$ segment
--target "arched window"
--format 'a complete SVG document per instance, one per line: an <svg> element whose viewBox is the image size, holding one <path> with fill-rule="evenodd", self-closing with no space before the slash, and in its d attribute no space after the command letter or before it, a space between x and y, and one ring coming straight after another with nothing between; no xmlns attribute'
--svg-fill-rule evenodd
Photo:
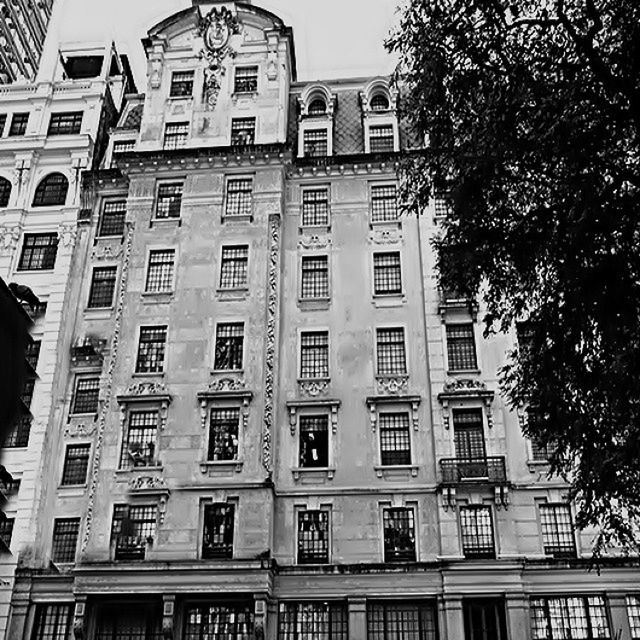
<svg viewBox="0 0 640 640"><path fill-rule="evenodd" d="M44 178L39 184L36 189L33 202L33 206L44 206L65 205L69 183L67 179L62 173L51 173Z"/></svg>
<svg viewBox="0 0 640 640"><path fill-rule="evenodd" d="M326 102L321 98L314 98L311 102L309 106L308 111L309 115L324 115L326 112Z"/></svg>
<svg viewBox="0 0 640 640"><path fill-rule="evenodd" d="M389 101L386 95L382 93L376 93L372 98L370 103L372 111L381 111L389 109Z"/></svg>
<svg viewBox="0 0 640 640"><path fill-rule="evenodd" d="M4 208L8 206L11 190L11 185L10 181L0 176L0 208Z"/></svg>

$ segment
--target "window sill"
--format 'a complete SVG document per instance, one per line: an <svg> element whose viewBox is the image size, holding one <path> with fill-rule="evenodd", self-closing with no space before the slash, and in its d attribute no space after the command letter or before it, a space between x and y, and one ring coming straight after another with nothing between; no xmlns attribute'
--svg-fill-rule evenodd
<svg viewBox="0 0 640 640"><path fill-rule="evenodd" d="M242 377L244 376L244 368L239 369L211 369L209 374L216 376L229 376L236 375Z"/></svg>
<svg viewBox="0 0 640 640"><path fill-rule="evenodd" d="M224 289L218 288L216 291L216 297L223 301L243 300L247 298L249 292L248 287L238 287L240 288Z"/></svg>
<svg viewBox="0 0 640 640"><path fill-rule="evenodd" d="M296 467L292 469L292 474L295 481L310 482L333 480L335 472L335 468L323 467L303 467L305 468Z"/></svg>
<svg viewBox="0 0 640 640"><path fill-rule="evenodd" d="M406 295L402 292L397 294L373 294L373 303L375 307L380 308L392 307L401 306L407 301Z"/></svg>
<svg viewBox="0 0 640 640"><path fill-rule="evenodd" d="M114 309L113 305L108 307L92 308L84 308L84 314L86 318L93 319L108 319L113 313Z"/></svg>
<svg viewBox="0 0 640 640"><path fill-rule="evenodd" d="M402 221L399 215L398 218L394 220L382 220L374 221L370 219L369 223L370 229L389 228L402 228Z"/></svg>
<svg viewBox="0 0 640 640"><path fill-rule="evenodd" d="M58 494L64 497L82 497L86 492L87 488L87 484L79 484L77 485L60 485L58 488Z"/></svg>
<svg viewBox="0 0 640 640"><path fill-rule="evenodd" d="M174 291L160 292L145 292L147 291L141 293L142 300L143 304L149 304L168 303L173 299L174 295Z"/></svg>
<svg viewBox="0 0 640 640"><path fill-rule="evenodd" d="M258 91L257 90L253 91L235 91L231 94L232 100L236 101L240 99L248 99L256 100L258 95Z"/></svg>
<svg viewBox="0 0 640 640"><path fill-rule="evenodd" d="M140 473L160 472L163 470L163 466L160 464L153 464L155 465L139 466L133 466L129 468L123 469L116 469L115 472L117 479L120 480L126 479L133 473L141 472Z"/></svg>
<svg viewBox="0 0 640 640"><path fill-rule="evenodd" d="M539 472L548 468L550 464L548 460L537 460L527 459L527 465L531 473Z"/></svg>
<svg viewBox="0 0 640 640"><path fill-rule="evenodd" d="M156 378L154 377L164 378L164 373L163 371L161 372L135 372L131 374L133 378L144 378L142 379L151 378Z"/></svg>
<svg viewBox="0 0 640 640"><path fill-rule="evenodd" d="M329 309L331 300L329 296L325 298L304 298L298 298L298 307L303 311L310 311L325 310Z"/></svg>
<svg viewBox="0 0 640 640"><path fill-rule="evenodd" d="M243 466L243 461L241 458L236 460L222 461L200 461L200 469L202 473L210 476L214 476L220 473L231 473L229 472L241 473Z"/></svg>
<svg viewBox="0 0 640 640"><path fill-rule="evenodd" d="M223 213L222 219L222 223L249 223L253 221L253 214L224 215Z"/></svg>
<svg viewBox="0 0 640 640"><path fill-rule="evenodd" d="M307 225L299 224L299 235L307 234L312 235L322 234L326 234L331 232L331 224L323 225Z"/></svg>
<svg viewBox="0 0 640 640"><path fill-rule="evenodd" d="M22 275L41 274L45 273L46 274L54 273L55 268L49 269L23 269L17 268L14 273L18 273Z"/></svg>
<svg viewBox="0 0 640 640"><path fill-rule="evenodd" d="M418 473L418 465L411 464L407 465L378 465L374 466L374 469L378 478L393 479L413 477L417 477Z"/></svg>
<svg viewBox="0 0 640 640"><path fill-rule="evenodd" d="M193 96L194 95L191 94L187 95L177 95L173 96L171 95L167 96L167 101L170 102L189 101L193 101Z"/></svg>
<svg viewBox="0 0 640 640"><path fill-rule="evenodd" d="M478 375L482 372L477 368L472 369L451 369L447 370L447 375L469 375L471 374Z"/></svg>
<svg viewBox="0 0 640 640"><path fill-rule="evenodd" d="M157 226L168 226L166 227L175 226L180 227L182 223L180 215L175 217L171 217L161 218L153 217L150 222L150 228Z"/></svg>
<svg viewBox="0 0 640 640"><path fill-rule="evenodd" d="M90 418L96 421L98 416L98 411L83 413L70 413L68 416L68 422L72 420L86 420Z"/></svg>
<svg viewBox="0 0 640 640"><path fill-rule="evenodd" d="M307 396L316 397L320 395L325 395L328 390L330 382L330 378L310 378L308 379L298 379L298 388L300 393Z"/></svg>

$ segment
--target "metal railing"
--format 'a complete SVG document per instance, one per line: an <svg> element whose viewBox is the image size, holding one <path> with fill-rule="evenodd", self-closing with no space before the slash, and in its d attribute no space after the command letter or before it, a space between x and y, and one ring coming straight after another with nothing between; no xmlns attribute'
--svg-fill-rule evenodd
<svg viewBox="0 0 640 640"><path fill-rule="evenodd" d="M502 484L506 482L506 468L504 456L489 456L489 457L473 459L453 458L440 459L440 464L442 476L442 481L444 484L453 485L470 482L483 482L491 484Z"/></svg>

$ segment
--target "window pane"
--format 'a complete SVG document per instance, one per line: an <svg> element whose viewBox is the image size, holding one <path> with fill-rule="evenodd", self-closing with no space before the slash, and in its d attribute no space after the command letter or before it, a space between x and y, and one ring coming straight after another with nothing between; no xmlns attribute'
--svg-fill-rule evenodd
<svg viewBox="0 0 640 640"><path fill-rule="evenodd" d="M49 270L54 268L57 253L58 243L58 236L54 233L43 233L41 234L25 234L18 270Z"/></svg>
<svg viewBox="0 0 640 640"><path fill-rule="evenodd" d="M299 420L300 428L300 467L306 468L313 467L318 467L323 468L328 467L328 440L329 436L328 427L328 415L301 415Z"/></svg>
<svg viewBox="0 0 640 640"><path fill-rule="evenodd" d="M212 409L210 413L210 428L209 437L208 460L213 461L226 461L237 460L238 456L238 433L240 417L240 413L239 409L232 409Z"/></svg>
<svg viewBox="0 0 640 640"><path fill-rule="evenodd" d="M112 526L112 537L115 547L115 560L122 559L128 560L135 559L144 559L147 544L154 539L156 529L157 509L156 505L115 505Z"/></svg>
<svg viewBox="0 0 640 640"><path fill-rule="evenodd" d="M121 236L124 234L126 210L126 201L106 201L104 205L98 233L99 237L116 236Z"/></svg>
<svg viewBox="0 0 640 640"><path fill-rule="evenodd" d="M11 182L5 179L0 177L0 208L4 208L8 206L11 192L12 188Z"/></svg>
<svg viewBox="0 0 640 640"><path fill-rule="evenodd" d="M177 71L172 74L170 93L170 97L176 97L191 96L193 91L193 85L194 71Z"/></svg>
<svg viewBox="0 0 640 640"><path fill-rule="evenodd" d="M329 226L329 191L327 187L323 187L316 189L307 189L303 191L302 212L302 226Z"/></svg>
<svg viewBox="0 0 640 640"><path fill-rule="evenodd" d="M348 640L348 618L346 604L339 602L319 602L281 602L279 607L278 628L278 640Z"/></svg>
<svg viewBox="0 0 640 640"><path fill-rule="evenodd" d="M381 413L379 416L379 421L381 460L381 465L406 465L411 464L409 417L407 412L401 413Z"/></svg>
<svg viewBox="0 0 640 640"><path fill-rule="evenodd" d="M412 602L400 601L378 602L367 601L367 640L438 640L436 607L434 603L428 602Z"/></svg>
<svg viewBox="0 0 640 640"><path fill-rule="evenodd" d="M221 261L220 289L235 289L247 287L248 248L245 244L240 246L235 246L223 247Z"/></svg>
<svg viewBox="0 0 640 640"><path fill-rule="evenodd" d="M28 122L29 118L29 113L14 113L12 117L8 135L11 136L20 136L25 135Z"/></svg>
<svg viewBox="0 0 640 640"><path fill-rule="evenodd" d="M80 132L83 116L83 112L73 112L55 113L51 115L48 131L48 135L56 135L79 134Z"/></svg>
<svg viewBox="0 0 640 640"><path fill-rule="evenodd" d="M477 364L474 331L472 324L450 324L446 326L446 333L448 360L448 366L450 370L468 370L477 369Z"/></svg>
<svg viewBox="0 0 640 640"><path fill-rule="evenodd" d="M329 298L328 262L328 256L306 256L302 258L301 265L302 272L301 277L301 297L306 299Z"/></svg>
<svg viewBox="0 0 640 640"><path fill-rule="evenodd" d="M66 450L61 485L78 485L86 483L88 466L89 462L90 448L90 444L81 444L77 445L67 445Z"/></svg>
<svg viewBox="0 0 640 640"><path fill-rule="evenodd" d="M399 216L397 205L397 190L395 185L378 185L371 188L371 210L372 208L371 218L372 222L384 222L397 221Z"/></svg>
<svg viewBox="0 0 640 640"><path fill-rule="evenodd" d="M180 122L178 123L170 123L165 126L165 131L163 149L168 150L182 148L186 146L189 130L189 122Z"/></svg>
<svg viewBox="0 0 640 640"><path fill-rule="evenodd" d="M36 607L36 613L34 627L34 640L66 640L70 637L71 617L71 605L67 604L38 604Z"/></svg>
<svg viewBox="0 0 640 640"><path fill-rule="evenodd" d="M174 267L175 250L171 249L165 250L151 250L149 256L149 263L147 272L146 291L154 293L169 292L173 289Z"/></svg>
<svg viewBox="0 0 640 640"><path fill-rule="evenodd" d="M221 323L217 325L215 350L214 369L219 370L240 370L243 366L244 323Z"/></svg>
<svg viewBox="0 0 640 640"><path fill-rule="evenodd" d="M9 550L11 544L13 528L14 528L14 518L6 518L0 522L0 540L6 548L6 550ZM0 549L0 553L6 552L5 549Z"/></svg>
<svg viewBox="0 0 640 640"><path fill-rule="evenodd" d="M116 282L117 267L94 267L88 305L89 308L106 308L112 305Z"/></svg>
<svg viewBox="0 0 640 640"><path fill-rule="evenodd" d="M180 217L181 202L183 191L183 183L163 183L158 186L157 198L156 203L155 217L159 219L176 218Z"/></svg>
<svg viewBox="0 0 640 640"><path fill-rule="evenodd" d="M405 353L404 328L379 328L377 331L377 373L380 375L399 375L406 374L406 358Z"/></svg>
<svg viewBox="0 0 640 640"><path fill-rule="evenodd" d="M65 205L68 188L68 181L66 177L59 173L52 173L45 177L38 185L34 195L33 206L46 206Z"/></svg>
<svg viewBox="0 0 640 640"><path fill-rule="evenodd" d="M159 326L157 327L141 327L136 367L136 372L156 373L163 372L165 347L167 331L167 326Z"/></svg>
<svg viewBox="0 0 640 640"><path fill-rule="evenodd" d="M317 130L305 130L303 136L303 153L304 157L322 157L327 156L328 150L328 143L327 141L328 133L326 129L321 129Z"/></svg>
<svg viewBox="0 0 640 640"><path fill-rule="evenodd" d="M400 252L390 252L386 253L378 253L374 254L374 293L377 295L397 295L402 293Z"/></svg>
<svg viewBox="0 0 640 640"><path fill-rule="evenodd" d="M253 182L252 178L240 178L236 179L231 179L227 180L226 197L225 216L250 216L252 213L252 198Z"/></svg>
<svg viewBox="0 0 640 640"><path fill-rule="evenodd" d="M258 66L251 66L249 67L236 67L234 87L234 92L238 93L253 92L257 91Z"/></svg>
<svg viewBox="0 0 640 640"><path fill-rule="evenodd" d="M123 443L120 468L124 468L153 466L157 463L156 456L156 446L158 422L158 411L130 411L126 439Z"/></svg>
<svg viewBox="0 0 640 640"><path fill-rule="evenodd" d="M255 136L256 120L254 116L250 118L233 118L231 124L231 146L242 146L253 145L255 142Z"/></svg>
<svg viewBox="0 0 640 640"><path fill-rule="evenodd" d="M253 619L253 601L248 603L242 602L229 602L210 604L186 605L185 610L184 640L252 640L254 636Z"/></svg>
<svg viewBox="0 0 640 640"><path fill-rule="evenodd" d="M303 511L298 513L298 564L314 564L327 563L329 560L328 556L329 530L329 517L328 512L317 510L315 511Z"/></svg>
<svg viewBox="0 0 640 640"><path fill-rule="evenodd" d="M99 377L92 378L81 378L77 379L72 412L74 414L87 414L96 413L98 409L99 389Z"/></svg>
<svg viewBox="0 0 640 640"><path fill-rule="evenodd" d="M463 552L466 558L492 558L495 556L493 527L490 507L460 507L460 523L462 544Z"/></svg>
<svg viewBox="0 0 640 640"><path fill-rule="evenodd" d="M415 561L415 540L414 511L410 508L389 508L383 510L384 544L384 556L385 562L404 561Z"/></svg>
<svg viewBox="0 0 640 640"><path fill-rule="evenodd" d="M305 332L301 334L301 378L306 379L329 378L328 353L328 333L323 330L318 332Z"/></svg>
<svg viewBox="0 0 640 640"><path fill-rule="evenodd" d="M394 152L394 134L392 125L383 125L381 126L371 126L369 129L369 138L370 150L372 153L381 152Z"/></svg>
<svg viewBox="0 0 640 640"><path fill-rule="evenodd" d="M203 558L231 558L233 554L233 540L234 518L235 509L233 504L211 504L205 505L204 515Z"/></svg>
<svg viewBox="0 0 640 640"><path fill-rule="evenodd" d="M54 524L52 551L52 558L53 562L68 563L74 562L75 558L80 522L80 518L67 518L65 519L55 519Z"/></svg>
<svg viewBox="0 0 640 640"><path fill-rule="evenodd" d="M540 504L540 516L543 540L544 553L556 557L576 557L576 550L571 513L569 505L561 504Z"/></svg>
<svg viewBox="0 0 640 640"><path fill-rule="evenodd" d="M531 616L532 640L586 640L607 639L611 638L606 608L605 599L600 596L571 596L567 597L548 597L531 599Z"/></svg>
<svg viewBox="0 0 640 640"><path fill-rule="evenodd" d="M627 609L632 638L632 640L640 640L640 596L633 595L635 596L628 596L626 600L627 604Z"/></svg>
<svg viewBox="0 0 640 640"><path fill-rule="evenodd" d="M162 627L162 610L160 604L139 602L134 604L129 604L131 599L126 603L122 603L116 606L112 605L100 606L97 614L96 635L96 640L163 640Z"/></svg>

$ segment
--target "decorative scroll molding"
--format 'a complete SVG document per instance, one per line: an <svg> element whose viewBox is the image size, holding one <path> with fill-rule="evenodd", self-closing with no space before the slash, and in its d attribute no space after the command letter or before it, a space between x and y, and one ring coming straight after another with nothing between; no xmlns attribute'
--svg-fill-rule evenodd
<svg viewBox="0 0 640 640"><path fill-rule="evenodd" d="M370 240L375 244L395 244L401 242L402 238L402 233L400 228L375 228L370 235ZM392 224L396 225L399 223L395 222Z"/></svg>
<svg viewBox="0 0 640 640"><path fill-rule="evenodd" d="M479 379L467 378L449 379L445 384L442 392L438 394L438 398L442 406L442 414L443 424L446 430L450 428L450 402L454 401L467 400L472 401L477 400L481 401L484 407L487 420L487 425L490 430L493 426L492 404L494 397L494 391L488 389L485 383Z"/></svg>
<svg viewBox="0 0 640 640"><path fill-rule="evenodd" d="M151 492L160 493L168 493L169 491L165 479L160 476L134 476L129 480L128 489L131 492L143 492L147 493Z"/></svg>
<svg viewBox="0 0 640 640"><path fill-rule="evenodd" d="M213 393L245 391L246 387L246 383L244 379L238 379L225 377L212 381L208 386L208 391Z"/></svg>
<svg viewBox="0 0 640 640"><path fill-rule="evenodd" d="M410 410L410 419L415 431L419 430L419 415L418 410L421 399L420 396L408 395L396 395L392 396L370 396L366 398L366 403L369 409L369 415L372 431L376 431L378 419L378 410L380 405L388 404L396 406L401 405L408 406Z"/></svg>
<svg viewBox="0 0 640 640"><path fill-rule="evenodd" d="M78 231L77 226L77 222L73 222L71 223L65 223L61 224L58 228L58 235L63 246L73 246L76 240Z"/></svg>
<svg viewBox="0 0 640 640"><path fill-rule="evenodd" d="M295 436L300 409L329 410L332 432L337 434L338 414L338 410L340 406L340 401L336 399L314 399L310 400L291 401L287 402L287 407L289 415L289 421L291 434Z"/></svg>
<svg viewBox="0 0 640 640"><path fill-rule="evenodd" d="M96 431L98 427L94 424L87 425L84 423L80 423L76 424L71 424L66 427L63 433L65 438L88 438L92 436Z"/></svg>
<svg viewBox="0 0 640 640"><path fill-rule="evenodd" d="M73 619L73 633L76 640L83 640L85 636L85 618L86 604L87 596L76 596Z"/></svg>
<svg viewBox="0 0 640 640"><path fill-rule="evenodd" d="M306 380L302 379L298 380L298 385L301 395L312 397L318 397L316 396L326 395L331 380L327 378L321 379L312 379Z"/></svg>
<svg viewBox="0 0 640 640"><path fill-rule="evenodd" d="M91 254L91 259L96 261L111 260L119 259L122 254L123 250L122 244L119 241L117 245L100 243L94 248Z"/></svg>
<svg viewBox="0 0 640 640"><path fill-rule="evenodd" d="M168 408L172 398L164 384L156 381L146 381L131 384L126 390L124 394L120 394L115 398L120 406L120 416L123 429L126 423L127 408L129 404L142 402L149 403L153 403L159 405L159 429L163 430L166 426L168 414Z"/></svg>
<svg viewBox="0 0 640 640"><path fill-rule="evenodd" d="M130 396L158 396L169 395L165 384L155 381L147 381L145 382L139 382L131 384L127 389L124 395L125 397Z"/></svg>
<svg viewBox="0 0 640 640"><path fill-rule="evenodd" d="M378 393L383 394L397 395L402 393L406 393L408 386L408 376L376 376L376 378Z"/></svg>
<svg viewBox="0 0 640 640"><path fill-rule="evenodd" d="M328 235L310 234L305 234L300 237L298 243L301 248L314 250L323 249L327 247L331 244L331 240Z"/></svg>
<svg viewBox="0 0 640 640"><path fill-rule="evenodd" d="M0 253L9 253L16 249L21 235L21 225L2 225L0 228L0 236L1 240L0 249Z"/></svg>

